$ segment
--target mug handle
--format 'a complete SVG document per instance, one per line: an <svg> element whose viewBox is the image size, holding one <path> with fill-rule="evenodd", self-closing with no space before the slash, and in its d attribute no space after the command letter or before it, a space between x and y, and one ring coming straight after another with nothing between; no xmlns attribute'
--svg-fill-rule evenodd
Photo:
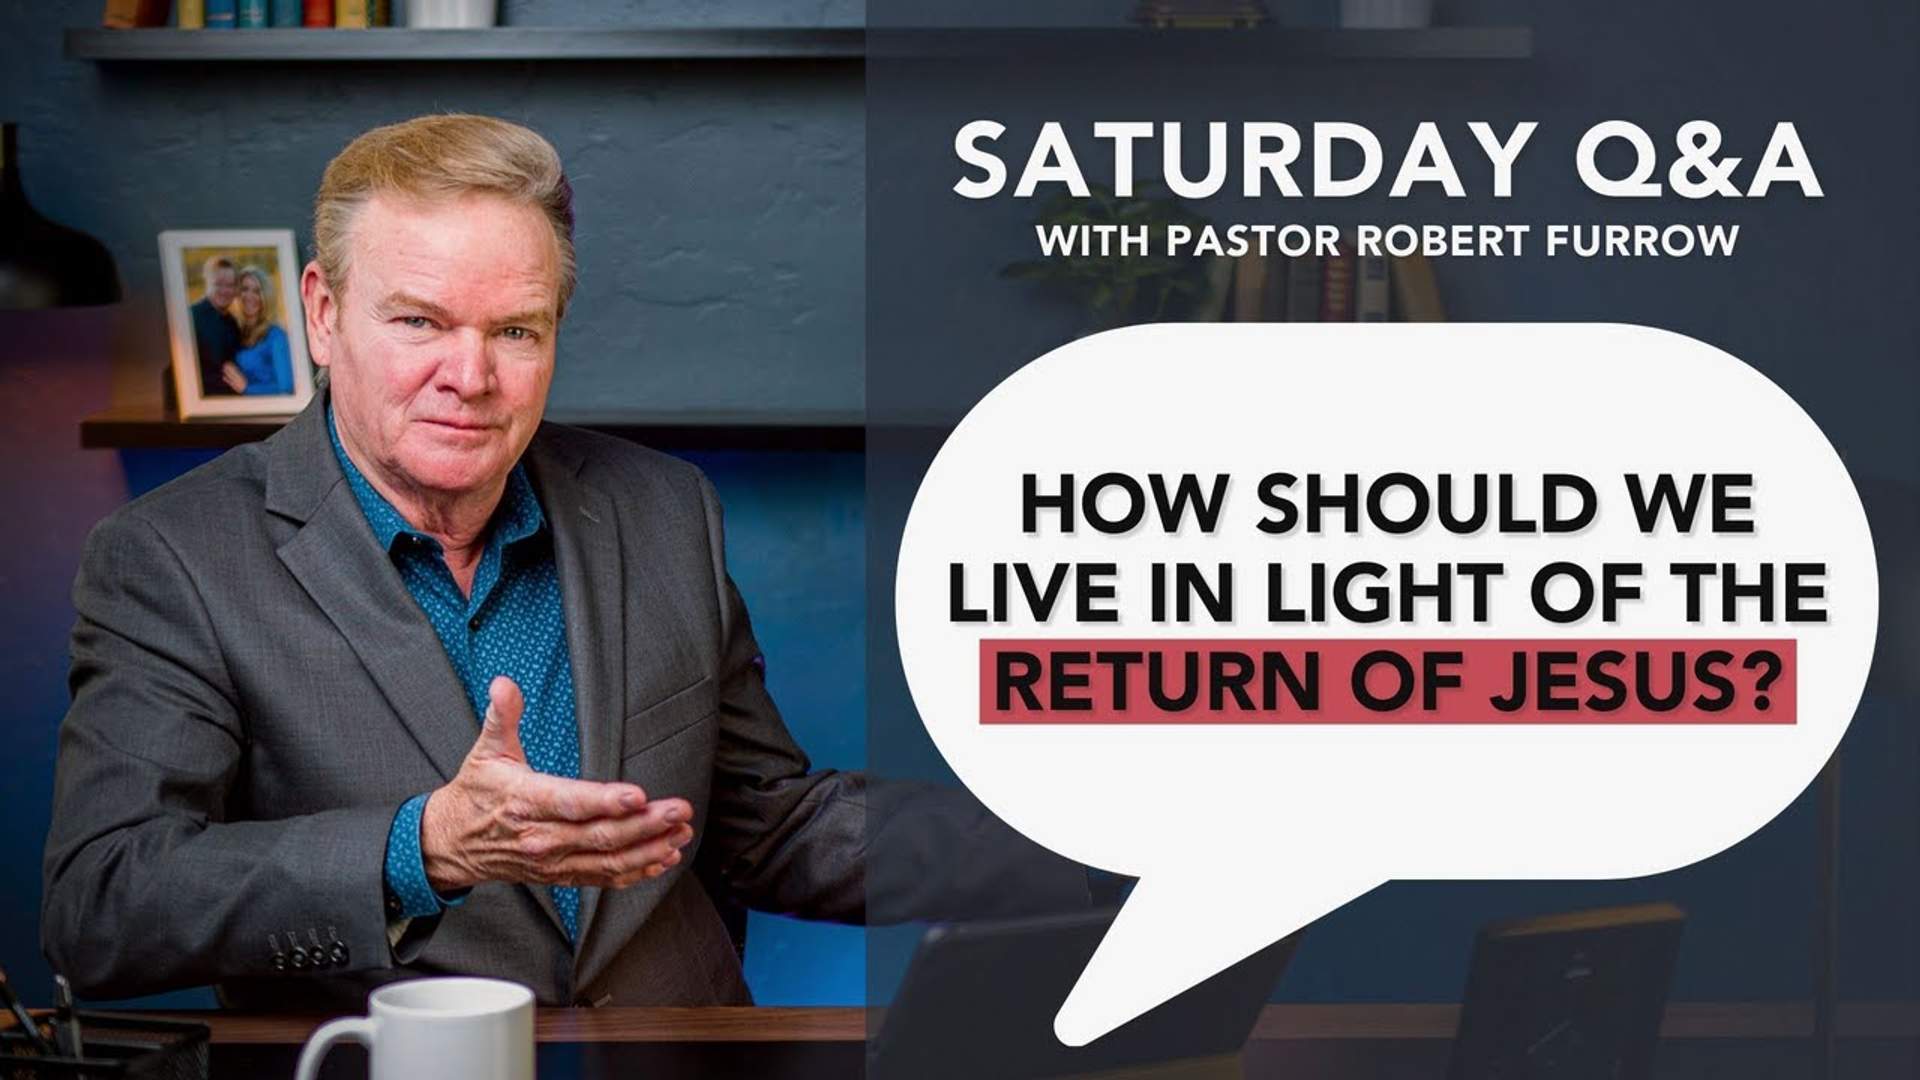
<svg viewBox="0 0 1920 1080"><path fill-rule="evenodd" d="M354 1041L371 1048L376 1031L376 1023L371 1017L351 1017L333 1020L317 1029L304 1046L296 1069L295 1080L315 1080L322 1061L333 1045L341 1041Z"/></svg>

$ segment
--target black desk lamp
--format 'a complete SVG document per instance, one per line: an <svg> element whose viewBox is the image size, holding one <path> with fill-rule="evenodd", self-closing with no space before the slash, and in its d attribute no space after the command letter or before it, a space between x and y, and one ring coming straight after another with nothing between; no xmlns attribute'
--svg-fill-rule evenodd
<svg viewBox="0 0 1920 1080"><path fill-rule="evenodd" d="M0 145L0 310L99 305L122 299L115 260L100 242L89 235L48 220L33 209L24 192L17 150L17 125L9 121L3 125L3 141Z"/></svg>

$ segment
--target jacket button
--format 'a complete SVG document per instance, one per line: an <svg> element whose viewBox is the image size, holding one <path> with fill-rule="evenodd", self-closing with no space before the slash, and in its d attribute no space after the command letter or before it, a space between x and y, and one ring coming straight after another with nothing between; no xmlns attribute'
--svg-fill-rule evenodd
<svg viewBox="0 0 1920 1080"><path fill-rule="evenodd" d="M288 969L289 963L287 955L281 952L277 952L272 955L271 961L271 965L276 972L283 972Z"/></svg>
<svg viewBox="0 0 1920 1080"><path fill-rule="evenodd" d="M289 964L292 970L298 971L303 970L308 966L308 953L304 947L295 945L289 952Z"/></svg>
<svg viewBox="0 0 1920 1080"><path fill-rule="evenodd" d="M334 942L329 950L329 955L333 964L337 966L347 966L350 956L349 948L342 942Z"/></svg>

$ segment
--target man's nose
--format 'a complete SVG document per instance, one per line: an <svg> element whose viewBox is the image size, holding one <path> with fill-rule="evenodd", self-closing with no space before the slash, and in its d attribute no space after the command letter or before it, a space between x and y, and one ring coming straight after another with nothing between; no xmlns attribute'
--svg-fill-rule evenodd
<svg viewBox="0 0 1920 1080"><path fill-rule="evenodd" d="M471 398L483 396L491 392L494 374L492 359L486 336L477 329L463 328L446 339L447 352L443 357L438 372L440 385L463 398Z"/></svg>

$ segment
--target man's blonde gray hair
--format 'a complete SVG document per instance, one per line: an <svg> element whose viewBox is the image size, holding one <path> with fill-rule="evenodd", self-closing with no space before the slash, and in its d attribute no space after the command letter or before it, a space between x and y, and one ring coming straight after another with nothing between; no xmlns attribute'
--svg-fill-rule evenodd
<svg viewBox="0 0 1920 1080"><path fill-rule="evenodd" d="M491 117L466 114L427 115L370 130L356 138L328 164L315 197L313 231L315 256L330 288L344 294L351 269L348 253L352 225L359 209L375 194L391 194L432 201L485 193L539 209L550 223L556 242L561 270L556 317L565 313L577 280L573 235L572 191L556 151L547 140L527 127Z"/></svg>

